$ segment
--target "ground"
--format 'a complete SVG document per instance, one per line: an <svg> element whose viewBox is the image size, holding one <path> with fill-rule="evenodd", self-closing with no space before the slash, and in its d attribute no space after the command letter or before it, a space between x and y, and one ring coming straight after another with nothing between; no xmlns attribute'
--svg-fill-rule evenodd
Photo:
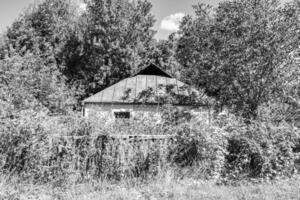
<svg viewBox="0 0 300 200"><path fill-rule="evenodd" d="M34 185L21 183L9 184L2 183L0 186L0 199L20 199L61 200L94 200L98 199L105 200L163 200L167 199L174 200L199 200L203 199L208 200L279 200L300 200L300 194L299 188L300 182L300 176L292 179L280 180L267 183L250 183L237 186L219 186L214 183L197 180L193 179L175 180L167 178L163 179L135 185L131 182L125 181L117 184L113 184L105 182L100 183L92 182L80 184L72 184L62 187L53 187L53 185Z"/></svg>

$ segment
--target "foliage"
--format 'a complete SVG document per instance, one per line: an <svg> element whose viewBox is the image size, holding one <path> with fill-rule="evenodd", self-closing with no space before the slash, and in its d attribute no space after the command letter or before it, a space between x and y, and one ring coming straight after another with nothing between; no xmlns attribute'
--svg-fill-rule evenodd
<svg viewBox="0 0 300 200"><path fill-rule="evenodd" d="M238 179L242 180L249 177L258 177L262 173L263 163L264 161L262 155L261 149L256 142L248 138L242 137L234 137L229 139L228 144L228 155L226 158L226 165L227 163L226 169L225 176L230 179Z"/></svg>
<svg viewBox="0 0 300 200"><path fill-rule="evenodd" d="M77 49L83 49L79 56L71 56L76 59L80 59L65 68L64 71L72 81L81 81L85 87L85 95L87 96L96 92L128 76L137 70L141 65L145 64L144 61L147 48L152 41L155 32L152 29L154 22L154 18L150 12L152 5L147 1L141 0L132 2L127 0L126 1L116 0L118 1L104 0L99 1L91 0L86 1L87 9L82 18L83 24L81 25L82 29L82 39L80 39Z"/></svg>
<svg viewBox="0 0 300 200"><path fill-rule="evenodd" d="M146 63L148 47L154 43L153 36L155 32L151 29L154 24L154 17L150 14L151 8L151 3L142 0L137 2L125 1L112 1L108 0L96 1L85 1L86 9L82 10L75 0L66 1L58 0L53 1L47 0L32 5L23 13L19 17L5 33L1 41L0 54L2 59L5 55L11 58L17 54L22 57L29 54L42 61L48 76L51 77L53 73L62 78L65 89L75 88L73 96L79 101L83 98L95 93L113 83L128 76Z"/></svg>
<svg viewBox="0 0 300 200"><path fill-rule="evenodd" d="M133 100L134 103L139 103L143 104L156 103L163 106L165 105L167 106L174 105L170 107L176 109L177 104L179 106L190 106L190 108L196 108L206 106L213 106L215 102L213 98L207 96L203 90L197 90L194 88L185 84L178 86L182 84L161 84L157 86L157 90L155 90L151 87L148 87L147 89L140 91L138 95ZM123 100L128 100L129 96L132 91L133 90L129 89L124 92Z"/></svg>
<svg viewBox="0 0 300 200"><path fill-rule="evenodd" d="M249 178L271 178L286 176L291 176L297 172L296 168L297 155L295 150L298 144L299 134L299 130L296 128L285 123L281 123L277 125L265 122L255 122L251 125L246 127L241 131L237 133L232 132L232 134L228 135L228 154L226 157L226 162L224 174L227 179L232 180L241 180Z"/></svg>
<svg viewBox="0 0 300 200"><path fill-rule="evenodd" d="M0 101L3 106L0 113L1 117L7 117L17 115L20 111L29 110L33 110L37 111L42 108L47 110L52 113L55 113L68 110L68 106L72 105L74 101L73 95L73 91L66 86L63 78L59 76L59 75L55 69L55 64L51 69L44 59L37 57L33 54L27 53L22 56L16 53L0 61L0 82L1 86Z"/></svg>
<svg viewBox="0 0 300 200"><path fill-rule="evenodd" d="M170 74L178 79L181 79L181 74L182 68L178 62L175 57L176 49L176 45L177 43L175 34L171 34L167 40L160 40L158 41L154 40L148 45L146 55L143 56L146 61L154 64L161 67L164 70Z"/></svg>
<svg viewBox="0 0 300 200"><path fill-rule="evenodd" d="M3 59L1 59L1 70L4 75L10 74L10 77L2 77L1 86L6 87L8 83L17 87L11 87L11 92L21 96L31 96L39 102L51 112L66 111L63 104L73 104L76 102L68 101L71 97L75 97L79 90L75 92L72 88L72 85L67 85L66 78L60 71L61 65L57 53L63 45L69 31L74 24L75 13L68 1L63 1L58 0L54 1L43 1L42 3L33 5L17 19L5 33L3 45L1 47L4 53ZM23 91L20 91L21 87ZM8 95L6 92L4 95Z"/></svg>
<svg viewBox="0 0 300 200"><path fill-rule="evenodd" d="M186 122L190 122L191 118L192 120L192 115L189 111L189 110L185 108L181 108L175 107L171 105L164 105L161 112L162 114L162 121L163 121L165 125L169 126L172 125L176 125L181 124Z"/></svg>
<svg viewBox="0 0 300 200"><path fill-rule="evenodd" d="M152 133L147 133L149 127L141 125L139 129L133 124L129 126L106 124L96 127L95 122L89 121L78 116L71 116L50 117L44 114L40 114L36 116L32 112L18 118L9 120L6 119L1 121L1 125L0 169L2 173L9 175L16 175L27 180L38 181L49 181L53 180L64 181L65 178L72 175L78 180L82 180L88 178L104 178L118 180L128 177L146 178L157 174L161 167L165 166L164 156L162 151L167 152L166 145L160 146L158 142L154 142L149 139L144 140L137 136L139 134L146 135ZM135 139L129 139L133 136L126 136L128 133L132 135L137 135ZM125 139L121 139L122 133ZM119 135L115 134L119 130Z"/></svg>
<svg viewBox="0 0 300 200"><path fill-rule="evenodd" d="M276 125L264 122L256 122L251 125L233 121L221 123L222 118L217 122L210 124L198 117L185 121L169 121L165 119L158 121L139 117L135 120L124 123L112 123L104 119L93 121L87 120L77 116L51 117L41 113L37 115L32 111L25 110L16 118L1 120L0 170L3 174L15 175L36 181L42 181L57 180L62 183L66 177L71 176L78 180L101 178L113 180L122 180L128 177L146 179L159 174L164 169L176 169L178 176L186 176L204 179L213 179L225 182L239 181L249 179L273 179L277 177L292 177L297 171L298 166L299 130L287 124ZM154 139L158 137L166 139Z"/></svg>
<svg viewBox="0 0 300 200"><path fill-rule="evenodd" d="M201 175L205 174L203 178L218 178L221 174L224 165L225 159L227 142L222 131L216 127L212 127L202 122L195 125L186 123L185 123L180 126L177 131L174 139L174 143L171 149L170 156L172 161L176 166L185 167L192 166L195 168L202 168Z"/></svg>
<svg viewBox="0 0 300 200"><path fill-rule="evenodd" d="M180 64L184 67L185 79L196 86L205 88L206 92L210 95L217 97L221 104L233 108L236 114L239 114L248 119L257 118L257 110L258 106L274 98L274 94L280 93L285 90L284 77L285 72L291 70L290 55L296 51L299 46L299 40L297 34L299 27L298 15L299 11L297 2L281 5L279 1L263 0L257 1L235 0L221 2L216 9L201 4L194 6L196 18L188 16L183 20L179 33L180 37L178 40L176 56ZM298 77L293 76L294 79Z"/></svg>
<svg viewBox="0 0 300 200"><path fill-rule="evenodd" d="M17 174L21 177L30 178L32 180L43 177L41 166L42 167L45 160L49 155L48 149L44 147L49 146L47 138L43 128L40 123L40 120L44 120L46 116L34 116L34 113L27 113L26 112L27 116L20 119L1 120L1 127L0 131L1 137L0 158L1 156L0 164L2 173L7 174Z"/></svg>

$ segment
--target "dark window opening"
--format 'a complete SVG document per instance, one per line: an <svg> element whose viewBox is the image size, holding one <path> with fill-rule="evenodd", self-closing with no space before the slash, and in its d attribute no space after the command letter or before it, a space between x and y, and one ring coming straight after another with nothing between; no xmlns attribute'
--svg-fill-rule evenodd
<svg viewBox="0 0 300 200"><path fill-rule="evenodd" d="M130 112L115 112L114 114L116 119L129 119L130 117Z"/></svg>

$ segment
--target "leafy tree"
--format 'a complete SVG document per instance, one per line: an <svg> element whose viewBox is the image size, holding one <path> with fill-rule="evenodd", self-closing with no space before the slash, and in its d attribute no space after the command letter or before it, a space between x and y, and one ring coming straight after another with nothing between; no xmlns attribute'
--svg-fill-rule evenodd
<svg viewBox="0 0 300 200"><path fill-rule="evenodd" d="M56 73L57 71L51 71L45 60L35 56L34 54L27 53L22 56L16 53L13 55L4 57L6 58L0 61L0 83L1 87L0 91L1 117L14 117L19 116L20 112L28 110L36 111L45 110L46 112L55 113L63 111L66 111L68 106L74 104L73 93L66 87L63 79Z"/></svg>
<svg viewBox="0 0 300 200"><path fill-rule="evenodd" d="M66 1L60 0L46 0L38 4L34 4L15 21L5 34L3 45L1 45L0 54L3 60L5 55L13 59L16 56L26 57L29 53L37 60L43 60L42 67L34 70L42 70L50 77L54 74L64 82L65 89L76 88L74 95L79 101L83 98L90 95L119 80L130 75L146 63L149 48L154 41L153 37L155 33L152 29L155 21L151 13L151 4L145 0L134 1L110 0L86 0L86 10L80 10L75 0L70 0ZM46 101L46 96L39 95L39 100ZM39 74L41 71L36 71L35 74ZM36 88L41 87L36 84Z"/></svg>
<svg viewBox="0 0 300 200"><path fill-rule="evenodd" d="M84 25L82 45L83 57L78 63L79 67L73 66L67 66L66 72L73 75L70 77L77 77L85 87L85 91L86 96L97 92L107 86L112 84L121 79L128 76L139 68L144 62L143 56L146 55L147 47L152 40L155 32L152 29L155 21L151 13L151 4L147 1L141 0L137 1L111 0L86 0L87 10L83 17Z"/></svg>
<svg viewBox="0 0 300 200"><path fill-rule="evenodd" d="M177 61L175 57L176 45L176 34L172 33L167 40L158 40L160 41L155 40L148 46L147 55L144 55L145 59L146 62L155 64L159 66L170 74L177 78L180 78L181 67Z"/></svg>
<svg viewBox="0 0 300 200"><path fill-rule="evenodd" d="M50 54L48 51L52 51L51 54L55 54L59 47L63 45L66 38L76 22L78 14L76 6L71 5L73 1L53 0L46 0L41 3L37 4L33 4L23 13L19 17L6 32L6 45L9 50L9 45L13 47L16 52L27 51L33 52L36 48L35 45L37 45L39 50L46 54ZM52 49L48 50L50 46Z"/></svg>
<svg viewBox="0 0 300 200"><path fill-rule="evenodd" d="M221 2L216 9L201 4L194 6L196 17L186 16L182 23L178 34L181 35L178 43L176 54L177 60L185 67L185 79L191 83L200 87L204 87L208 94L216 97L222 105L227 105L246 118L256 118L258 105L268 101L283 90L283 69L289 70L290 64L289 65L290 55L299 47L299 8L296 2L282 5L276 0L235 0Z"/></svg>
<svg viewBox="0 0 300 200"><path fill-rule="evenodd" d="M10 85L12 92L24 96L30 96L34 98L51 112L56 112L62 109L62 102L66 100L64 96L69 96L73 92L70 85L66 85L66 78L61 72L63 62L58 55L64 45L70 31L74 29L76 18L75 7L71 5L70 1L54 0L46 0L41 3L31 5L8 29L3 37L3 44L1 45L2 53L2 63L1 70L3 74L13 73L15 80L5 77L6 83ZM23 83L18 83L18 77ZM0 85L6 87L6 85ZM22 77L19 76L21 73Z"/></svg>
<svg viewBox="0 0 300 200"><path fill-rule="evenodd" d="M299 50L291 54L290 62L288 67L283 67L279 70L281 71L280 83L282 88L274 98L259 107L259 111L260 119L269 121L274 122L277 124L283 121L291 123L299 127L300 125L300 81L299 76L300 78L299 57Z"/></svg>

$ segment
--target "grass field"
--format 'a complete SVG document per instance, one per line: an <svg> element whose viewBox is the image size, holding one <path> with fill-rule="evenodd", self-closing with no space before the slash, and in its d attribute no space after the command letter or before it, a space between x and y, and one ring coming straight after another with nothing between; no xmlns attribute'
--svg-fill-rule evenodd
<svg viewBox="0 0 300 200"><path fill-rule="evenodd" d="M161 200L165 199L176 200L199 200L203 199L208 200L214 200L218 199L227 200L289 200L293 199L296 200L300 199L300 177L291 179L275 181L271 183L247 184L236 186L219 186L211 182L204 182L199 180L191 179L176 180L166 177L163 179L137 184L137 181L126 181L115 184L104 182L91 182L79 184L66 184L65 186L57 187L53 184L41 185L34 185L21 183L16 181L2 182L0 186L0 199L9 199L13 200L20 199L63 200L135 200Z"/></svg>

